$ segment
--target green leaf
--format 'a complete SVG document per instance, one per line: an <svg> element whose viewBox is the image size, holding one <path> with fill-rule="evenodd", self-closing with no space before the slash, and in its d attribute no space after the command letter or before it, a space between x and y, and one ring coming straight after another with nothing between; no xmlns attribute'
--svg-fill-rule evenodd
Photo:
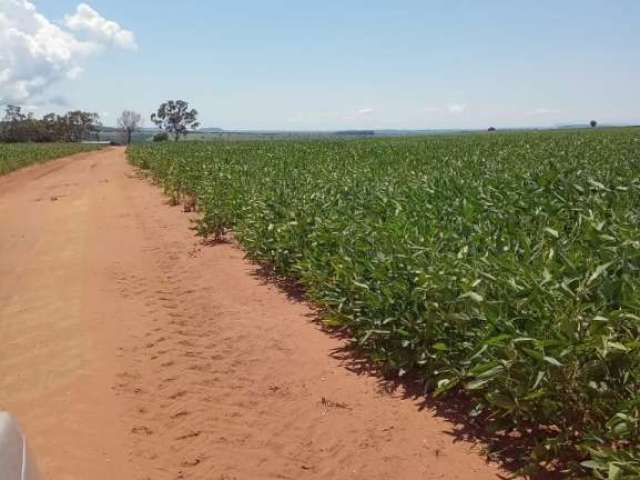
<svg viewBox="0 0 640 480"><path fill-rule="evenodd" d="M562 367L563 365L556 359L552 357L548 356L543 356L543 360L550 364L558 367Z"/></svg>
<svg viewBox="0 0 640 480"><path fill-rule="evenodd" d="M558 231L553 229L549 227L547 227L543 230L547 233L555 238L559 238L559 234Z"/></svg>
<svg viewBox="0 0 640 480"><path fill-rule="evenodd" d="M532 389L537 389L539 385L544 378L546 373L543 371L539 371L536 377L536 379L533 386L532 385Z"/></svg>
<svg viewBox="0 0 640 480"><path fill-rule="evenodd" d="M462 298L469 298L475 302L479 303L483 302L484 298L476 292L471 291L463 294L458 298L464 299Z"/></svg>
<svg viewBox="0 0 640 480"><path fill-rule="evenodd" d="M370 287L366 284L358 282L354 280L353 283L355 285L363 289L370 290Z"/></svg>
<svg viewBox="0 0 640 480"><path fill-rule="evenodd" d="M628 348L624 345L618 342L607 341L607 346L610 348L626 352L629 351L629 348Z"/></svg>
<svg viewBox="0 0 640 480"><path fill-rule="evenodd" d="M608 475L608 480L617 480L621 477L622 471L615 463L611 463L609 464Z"/></svg>
<svg viewBox="0 0 640 480"><path fill-rule="evenodd" d="M606 270L613 262L609 262L598 266L589 278L587 282L587 285L589 285L598 278L601 274L605 272Z"/></svg>
<svg viewBox="0 0 640 480"><path fill-rule="evenodd" d="M604 470L604 467L599 463L593 460L588 460L580 462L580 465L586 468L593 470Z"/></svg>
<svg viewBox="0 0 640 480"><path fill-rule="evenodd" d="M466 384L465 387L468 390L476 390L481 388L487 384L490 380L491 379L476 379Z"/></svg>

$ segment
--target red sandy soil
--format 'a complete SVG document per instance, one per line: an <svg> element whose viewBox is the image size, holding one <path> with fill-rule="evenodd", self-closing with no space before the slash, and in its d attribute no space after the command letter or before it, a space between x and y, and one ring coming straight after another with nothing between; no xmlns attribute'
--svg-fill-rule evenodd
<svg viewBox="0 0 640 480"><path fill-rule="evenodd" d="M453 425L422 406L422 401L400 389L388 393L378 377L357 371L357 363L344 349L347 343L320 330L313 310L256 273L256 267L245 260L242 250L230 244L204 245L190 228L191 216L167 204L161 190L142 178L126 162L124 149L115 148L60 159L16 172L0 179L0 407L16 414L28 436L46 480L181 479L225 480L237 479L497 479L502 472L483 458L478 447L455 438Z"/></svg>

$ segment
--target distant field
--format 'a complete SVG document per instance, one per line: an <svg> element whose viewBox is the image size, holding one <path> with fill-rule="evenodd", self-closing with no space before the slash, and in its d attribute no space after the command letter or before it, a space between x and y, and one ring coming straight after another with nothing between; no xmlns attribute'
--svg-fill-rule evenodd
<svg viewBox="0 0 640 480"><path fill-rule="evenodd" d="M197 198L201 234L220 234L230 228L252 258L272 266L278 274L299 280L312 300L326 309L328 325L345 328L373 361L401 375L411 372L425 380L426 388L444 396L459 391L472 400L470 414L488 430L521 432L507 440L524 439L532 467L543 462L606 478L640 478L640 128L593 131L537 132L335 141L191 142L131 146L130 162L148 169L177 200L186 195Z"/></svg>
<svg viewBox="0 0 640 480"><path fill-rule="evenodd" d="M101 147L94 145L68 143L46 144L0 144L0 176L20 168L33 164L85 151L95 150Z"/></svg>

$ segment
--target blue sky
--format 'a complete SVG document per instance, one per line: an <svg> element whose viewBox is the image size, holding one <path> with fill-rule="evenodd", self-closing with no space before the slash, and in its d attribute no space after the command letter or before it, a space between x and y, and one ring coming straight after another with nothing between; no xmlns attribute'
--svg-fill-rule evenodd
<svg viewBox="0 0 640 480"><path fill-rule="evenodd" d="M63 108L80 108L101 113L105 124L113 124L122 108L134 109L148 115L163 99L184 98L200 111L203 126L245 129L428 128L468 128L540 126L596 120L606 123L640 123L640 0L598 0L526 1L522 0L412 1L209 1L85 0L96 12L134 34L137 49L107 47L83 61L81 74L60 78L30 99L34 110L51 109L44 99L62 97L67 101ZM54 24L63 25L66 16L76 11L78 0L33 0L38 11Z"/></svg>

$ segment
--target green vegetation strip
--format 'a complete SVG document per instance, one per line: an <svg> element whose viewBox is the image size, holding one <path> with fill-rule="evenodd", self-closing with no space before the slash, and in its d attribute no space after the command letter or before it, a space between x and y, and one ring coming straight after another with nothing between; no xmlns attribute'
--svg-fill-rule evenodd
<svg viewBox="0 0 640 480"><path fill-rule="evenodd" d="M375 361L403 375L409 371L425 380L427 388L442 396L462 392L473 401L469 418L481 419L487 430L505 433L507 439L523 437L530 441L528 467L565 468L568 475L590 475L602 478L640 478L640 132L637 128L599 131L468 135L350 141L192 142L130 147L130 162L150 170L172 197L195 196L201 215L201 234L219 234L230 228L252 258L273 266L278 274L298 279L306 288L309 297L327 310L329 325L348 327L356 342Z"/></svg>
<svg viewBox="0 0 640 480"><path fill-rule="evenodd" d="M100 147L96 145L73 143L67 143L35 144L28 143L26 144L0 144L0 176L29 165L81 152L94 150Z"/></svg>

